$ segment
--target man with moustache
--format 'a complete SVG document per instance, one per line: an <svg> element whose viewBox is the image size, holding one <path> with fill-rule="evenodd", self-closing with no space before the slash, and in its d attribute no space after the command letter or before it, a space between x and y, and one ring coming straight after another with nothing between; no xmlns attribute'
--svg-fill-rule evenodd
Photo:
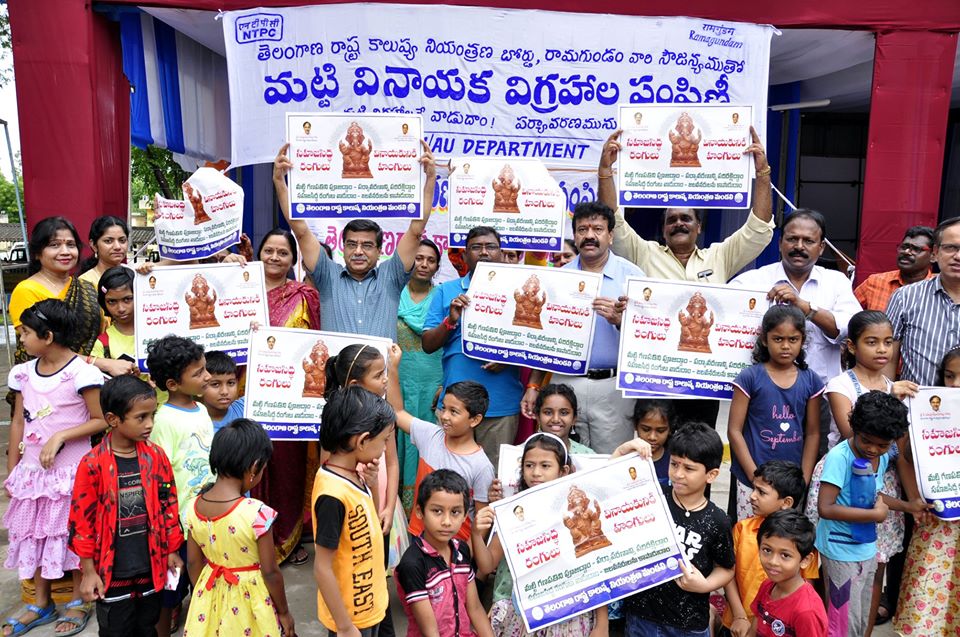
<svg viewBox="0 0 960 637"><path fill-rule="evenodd" d="M519 405L523 391L519 377L520 367L472 359L463 354L460 321L463 310L471 302L467 294L472 276L479 262L502 262L500 235L493 227L478 226L471 229L467 235L463 258L469 270L464 277L441 284L434 295L423 326L422 343L423 351L429 354L443 348L442 368L443 374L441 396L452 383L469 380L481 383L489 393L489 405L484 418L475 429L475 437L494 467L498 466L500 444L513 444L517 432Z"/></svg>
<svg viewBox="0 0 960 637"><path fill-rule="evenodd" d="M753 209L742 227L723 241L701 249L696 244L702 229L700 211L690 208L667 208L663 218L663 235L666 245L642 239L626 222L623 211L619 208L612 167L621 149L618 139L622 130L615 131L605 143L598 168L598 199L616 211L616 225L613 235L613 249L615 253L638 265L651 277L675 280L722 284L756 258L770 242L773 235L771 182L770 177L771 170L757 132L751 127L752 142L743 153L753 155L756 174L753 189Z"/></svg>
<svg viewBox="0 0 960 637"><path fill-rule="evenodd" d="M890 298L895 291L903 286L930 278L934 276L931 269L932 250L934 229L924 226L915 226L908 228L897 250L897 270L873 274L853 291L864 310L885 311Z"/></svg>
<svg viewBox="0 0 960 637"><path fill-rule="evenodd" d="M599 453L612 453L620 444L635 437L631 419L634 401L625 399L616 387L617 361L623 303L617 303L626 290L626 278L641 277L645 274L639 267L611 251L615 218L613 211L605 204L598 202L587 202L577 205L573 214L574 238L580 253L563 268L602 273L601 295L594 300L593 307L598 316L595 326L588 369L586 376L571 376L554 373L550 382L570 385L577 395L578 405L576 428L583 444ZM521 405L524 415L535 419L534 407L539 389L547 373L535 369L530 377Z"/></svg>
<svg viewBox="0 0 960 637"><path fill-rule="evenodd" d="M812 210L801 209L793 212L783 223L780 245L781 261L743 273L732 280L730 284L757 290L768 290L767 299L775 303L795 305L807 319L806 360L810 368L818 374L824 384L841 373L840 354L847 335L847 325L852 315L862 309L853 293L850 281L840 272L815 265L824 248L825 220L822 214Z"/></svg>

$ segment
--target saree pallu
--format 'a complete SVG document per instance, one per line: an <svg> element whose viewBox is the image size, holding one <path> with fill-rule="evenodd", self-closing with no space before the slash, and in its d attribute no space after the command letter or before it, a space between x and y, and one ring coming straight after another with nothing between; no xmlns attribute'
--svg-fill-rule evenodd
<svg viewBox="0 0 960 637"><path fill-rule="evenodd" d="M60 295L54 295L44 286L30 279L25 280L18 284L11 295L10 312L14 326L19 326L22 312L41 300L57 298L65 303L73 315L76 322L68 346L73 351L84 356L89 355L103 327L103 315L99 306L96 291L92 285L72 276L69 282ZM16 365L33 359L23 348L19 335L17 333L15 359Z"/></svg>
<svg viewBox="0 0 960 637"><path fill-rule="evenodd" d="M284 561L299 546L304 524L304 512L310 508L308 495L313 484L313 476L319 466L319 450L317 442L273 441L273 457L265 470L262 480L251 492L252 497L260 499L279 513L273 527L277 563ZM320 311L319 296L316 290L304 284L291 280L282 285L267 292L267 296L270 324L274 327L309 329L320 329ZM312 472L309 459L312 454L316 456Z"/></svg>
<svg viewBox="0 0 960 637"><path fill-rule="evenodd" d="M399 367L399 377L405 410L417 418L430 422L435 422L433 404L437 390L442 384L442 349L430 355L422 350L423 324L433 296L438 288L434 287L420 303L413 303L407 287L402 290L398 313L397 342L403 353ZM407 433L397 430L398 459L400 467L401 502L407 517L411 515L415 497L414 492L419 456Z"/></svg>

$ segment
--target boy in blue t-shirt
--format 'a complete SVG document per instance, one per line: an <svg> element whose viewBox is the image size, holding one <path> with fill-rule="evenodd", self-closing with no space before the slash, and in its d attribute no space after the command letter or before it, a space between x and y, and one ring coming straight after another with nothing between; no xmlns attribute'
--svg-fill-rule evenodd
<svg viewBox="0 0 960 637"><path fill-rule="evenodd" d="M239 378L237 365L231 357L222 351L212 351L206 354L206 369L210 376L202 396L202 401L213 423L215 433L235 419L243 417L244 407L244 398L238 398L239 388Z"/></svg>
<svg viewBox="0 0 960 637"><path fill-rule="evenodd" d="M874 576L877 567L876 542L862 543L853 539L851 523L879 523L886 519L890 509L919 513L926 508L913 493L909 503L880 494L884 474L890 461L888 453L893 443L905 435L908 427L907 409L899 400L884 392L871 391L858 398L849 420L853 434L851 438L838 444L825 455L818 499L819 522L817 528L815 545L820 553L828 588L827 603L829 635L861 635L866 633ZM872 509L853 508L851 482L853 461L858 458L868 459L875 474L876 490L879 495Z"/></svg>

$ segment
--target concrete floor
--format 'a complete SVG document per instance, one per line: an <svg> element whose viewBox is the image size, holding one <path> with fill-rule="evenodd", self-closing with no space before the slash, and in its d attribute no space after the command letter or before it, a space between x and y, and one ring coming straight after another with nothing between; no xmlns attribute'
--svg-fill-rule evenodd
<svg viewBox="0 0 960 637"><path fill-rule="evenodd" d="M312 575L312 559L308 563L298 566L287 565L282 568L288 602L296 622L297 633L302 636L323 635L327 634L316 617L316 587ZM19 582L14 571L0 568L0 618L18 614L22 608ZM721 476L712 488L711 499L725 511L730 484L730 474L728 466L721 470ZM388 586L391 598L391 610L397 635L407 635L407 622L397 597L395 584L391 581ZM0 396L4 396L7 390L6 383L9 368L3 356L0 356ZM0 448L6 449L9 435L9 420L0 420ZM721 407L718 428L725 440L728 403ZM0 562L6 558L8 547L6 529L0 529ZM34 629L30 634L39 637L55 635L53 624ZM896 634L889 623L874 630L875 637L891 637ZM95 616L80 635L89 636L97 635L97 626ZM10 500L3 496L0 500L0 516L6 509ZM6 462L0 464L0 480L6 479ZM0 412L6 416L6 407L0 404ZM307 546L308 551L313 555L312 546Z"/></svg>

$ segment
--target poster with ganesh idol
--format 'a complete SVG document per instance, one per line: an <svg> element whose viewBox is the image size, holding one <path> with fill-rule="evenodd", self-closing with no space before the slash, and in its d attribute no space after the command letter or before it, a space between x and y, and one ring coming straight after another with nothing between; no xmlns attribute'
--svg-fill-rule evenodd
<svg viewBox="0 0 960 637"><path fill-rule="evenodd" d="M149 344L169 334L190 338L209 351L219 350L227 353L239 364L246 364L248 339L252 323L263 325L268 323L265 283L262 262L253 262L243 266L236 264L222 264L155 267L148 275L136 274L134 280L136 357L141 369L145 370Z"/></svg>
<svg viewBox="0 0 960 637"><path fill-rule="evenodd" d="M909 433L918 487L923 498L933 506L932 513L941 519L955 522L960 521L960 427L957 423L960 416L960 389L941 387L922 387L915 396L906 399L910 416Z"/></svg>
<svg viewBox="0 0 960 637"><path fill-rule="evenodd" d="M357 344L377 350L386 362L391 341L387 339L350 334L288 328L261 327L250 333L244 415L259 422L273 440L317 440L325 401L327 361L351 345Z"/></svg>
<svg viewBox="0 0 960 637"><path fill-rule="evenodd" d="M419 161L422 154L422 121L418 115L286 113L287 141L291 144L287 154L293 166L288 175L291 216L296 219L319 218L421 219L422 215L423 172Z"/></svg>
<svg viewBox="0 0 960 637"><path fill-rule="evenodd" d="M619 204L625 207L670 207L747 208L750 204L750 189L753 160L743 152L751 142L750 129L754 110L748 105L703 105L676 104L632 104L619 106L619 121L622 129L617 177Z"/></svg>
<svg viewBox="0 0 960 637"><path fill-rule="evenodd" d="M732 380L742 369L749 366L763 316L768 307L766 291L656 279L630 278L627 282L628 303L622 318L618 366L618 386L629 398L652 394L676 397L732 399Z"/></svg>
<svg viewBox="0 0 960 637"><path fill-rule="evenodd" d="M678 541L673 520L656 476L653 462L632 454L536 486L490 504L495 513L495 528L514 582L513 597L529 633L679 577L684 554Z"/></svg>
<svg viewBox="0 0 960 637"><path fill-rule="evenodd" d="M602 274L560 268L484 263L478 263L467 293L471 300L462 317L462 349L465 356L490 362L518 365L572 375L586 375L596 319L592 304L598 295L602 279Z"/></svg>

